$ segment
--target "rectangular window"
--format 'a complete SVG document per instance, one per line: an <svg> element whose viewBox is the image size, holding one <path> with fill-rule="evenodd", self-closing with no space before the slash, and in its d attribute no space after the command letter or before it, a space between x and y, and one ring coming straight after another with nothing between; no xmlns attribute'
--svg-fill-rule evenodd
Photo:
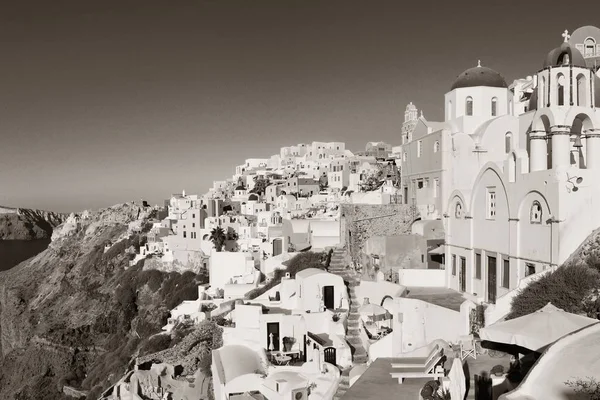
<svg viewBox="0 0 600 400"><path fill-rule="evenodd" d="M502 286L503 287L508 289L510 286L510 264L509 259L504 259L503 262Z"/></svg>
<svg viewBox="0 0 600 400"><path fill-rule="evenodd" d="M420 139L417 143L417 157L421 157L422 153L422 142Z"/></svg>
<svg viewBox="0 0 600 400"><path fill-rule="evenodd" d="M438 197L439 185L439 179L437 178L435 179L434 179L433 196L434 197Z"/></svg>
<svg viewBox="0 0 600 400"><path fill-rule="evenodd" d="M183 231L183 238L186 238L186 231Z"/></svg>
<svg viewBox="0 0 600 400"><path fill-rule="evenodd" d="M525 266L525 275L526 277L532 275L536 273L535 264L530 263L526 263Z"/></svg>
<svg viewBox="0 0 600 400"><path fill-rule="evenodd" d="M192 228L195 228L195 223L192 223Z"/></svg>
<svg viewBox="0 0 600 400"><path fill-rule="evenodd" d="M487 219L495 219L496 213L496 195L495 188L487 188Z"/></svg>
<svg viewBox="0 0 600 400"><path fill-rule="evenodd" d="M424 187L424 183L423 180L418 180L417 182L417 186L420 190L421 189Z"/></svg>
<svg viewBox="0 0 600 400"><path fill-rule="evenodd" d="M475 278L477 279L481 279L482 273L481 259L481 255L480 253L476 253L475 256Z"/></svg>
<svg viewBox="0 0 600 400"><path fill-rule="evenodd" d="M452 255L452 275L455 276L456 276L456 255Z"/></svg>

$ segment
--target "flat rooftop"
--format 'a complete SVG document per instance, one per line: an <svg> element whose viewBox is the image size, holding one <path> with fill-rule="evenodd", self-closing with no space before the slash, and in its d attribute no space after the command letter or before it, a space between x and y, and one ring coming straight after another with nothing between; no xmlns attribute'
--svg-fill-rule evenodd
<svg viewBox="0 0 600 400"><path fill-rule="evenodd" d="M405 297L417 299L446 308L456 311L460 311L460 305L466 300L461 293L448 288L416 287L407 287L407 293Z"/></svg>
<svg viewBox="0 0 600 400"><path fill-rule="evenodd" d="M397 378L392 378L390 374L392 371L391 363L393 358L377 358L342 397L342 400L362 400L366 399L381 400L385 399L404 400L413 400L417 399L421 389L430 379L418 379L408 378L400 385Z"/></svg>

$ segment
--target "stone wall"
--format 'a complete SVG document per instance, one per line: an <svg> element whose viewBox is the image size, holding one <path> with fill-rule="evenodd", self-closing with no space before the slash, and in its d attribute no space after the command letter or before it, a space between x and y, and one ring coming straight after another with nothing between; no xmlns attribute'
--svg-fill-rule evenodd
<svg viewBox="0 0 600 400"><path fill-rule="evenodd" d="M341 204L341 233L342 243L349 253L354 263L360 263L360 255L367 239L373 236L392 236L411 233L411 224L419 217L416 207L402 204L374 205L363 205Z"/></svg>

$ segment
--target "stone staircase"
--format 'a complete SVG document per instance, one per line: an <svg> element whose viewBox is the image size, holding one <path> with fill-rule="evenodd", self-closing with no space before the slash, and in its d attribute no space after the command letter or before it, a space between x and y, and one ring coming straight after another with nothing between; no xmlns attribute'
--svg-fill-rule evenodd
<svg viewBox="0 0 600 400"><path fill-rule="evenodd" d="M341 276L345 281L348 291L350 308L347 323L347 330L346 339L352 350L353 366L368 363L368 355L364 347L360 338L360 316L359 311L360 303L355 292L355 287L359 285L360 279L354 270L347 268L345 250L341 249L335 249L332 255L328 271L331 273ZM352 367L342 370L341 377L341 381L337 391L333 398L335 400L340 400L349 388L349 373Z"/></svg>

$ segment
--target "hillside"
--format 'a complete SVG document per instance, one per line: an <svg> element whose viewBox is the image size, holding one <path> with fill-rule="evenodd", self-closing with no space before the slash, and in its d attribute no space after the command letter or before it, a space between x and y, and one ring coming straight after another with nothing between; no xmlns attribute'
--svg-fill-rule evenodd
<svg viewBox="0 0 600 400"><path fill-rule="evenodd" d="M193 299L197 292L197 283L206 281L206 277L189 272L182 275L143 269L143 262L129 268L132 247L144 242L149 223L155 211L127 203L84 215L81 219L72 216L54 231L51 243L47 250L10 270L0 273L0 399L64 399L63 384L90 392L88 398L94 398L122 376L133 357L149 336L160 331L166 320L169 310L184 299ZM128 231L129 224L137 220L143 231L134 233ZM113 245L105 251L106 244Z"/></svg>
<svg viewBox="0 0 600 400"><path fill-rule="evenodd" d="M23 209L0 207L0 240L24 240L45 239L50 237L54 228L59 225L66 219L67 215L63 214L39 210Z"/></svg>

